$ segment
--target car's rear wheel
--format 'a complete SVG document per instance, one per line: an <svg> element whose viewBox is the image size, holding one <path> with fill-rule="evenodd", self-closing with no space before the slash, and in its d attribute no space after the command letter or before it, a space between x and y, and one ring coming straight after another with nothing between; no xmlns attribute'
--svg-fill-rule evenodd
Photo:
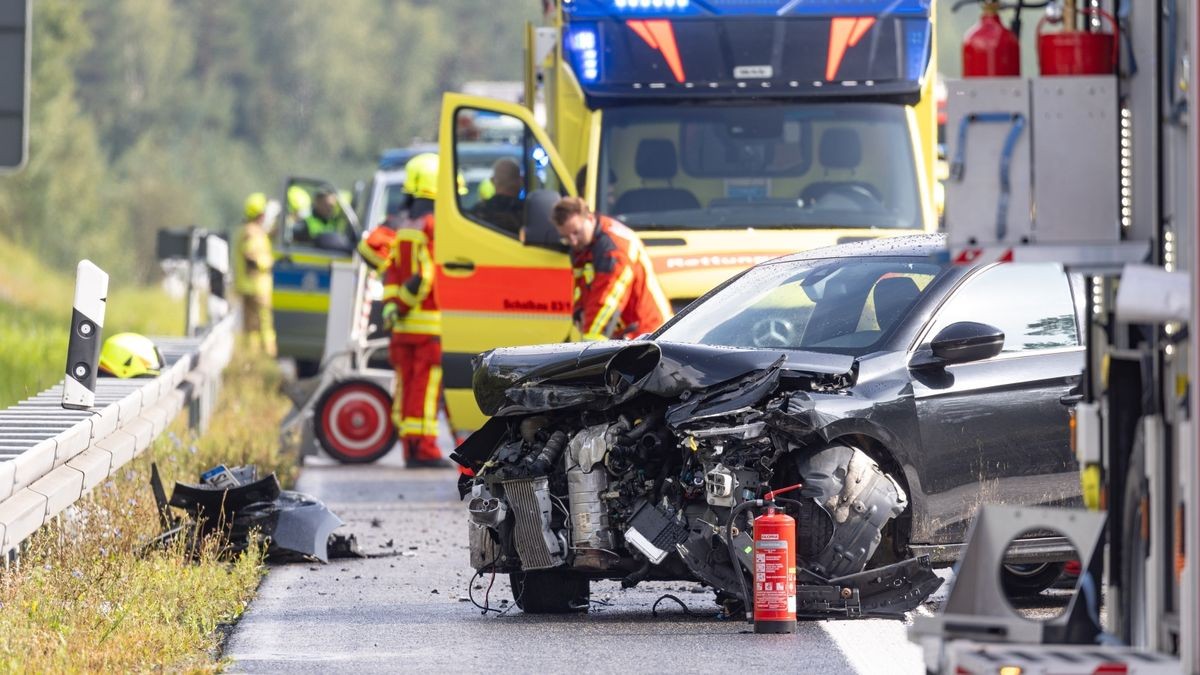
<svg viewBox="0 0 1200 675"><path fill-rule="evenodd" d="M1122 504L1122 526L1120 586L1119 603L1121 610L1118 619L1120 636L1125 643L1135 647L1143 647L1149 644L1149 629L1143 618L1145 603L1145 574L1149 545L1149 534L1146 530L1149 521L1146 515L1148 507L1148 493L1145 475L1145 450L1141 422L1139 421L1135 434L1133 449L1129 458L1125 488Z"/></svg>
<svg viewBox="0 0 1200 675"><path fill-rule="evenodd" d="M1002 569L1001 576L1001 583L1006 596L1011 598L1034 596L1051 587L1062 574L1065 566L1064 562L1049 562L1047 563L1015 564L1005 564Z"/></svg>
<svg viewBox="0 0 1200 675"><path fill-rule="evenodd" d="M588 611L590 596L590 581L585 577L567 572L550 570L548 571L522 572L510 573L509 577L514 599L518 607L528 614L556 614Z"/></svg>

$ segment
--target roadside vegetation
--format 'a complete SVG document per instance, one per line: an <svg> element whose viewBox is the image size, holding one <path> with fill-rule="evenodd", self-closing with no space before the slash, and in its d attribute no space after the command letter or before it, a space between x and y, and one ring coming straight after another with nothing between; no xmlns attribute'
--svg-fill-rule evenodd
<svg viewBox="0 0 1200 675"><path fill-rule="evenodd" d="M289 407L279 392L280 373L271 360L244 356L241 349L225 373L222 397L208 433L201 438L189 434L180 420L147 450L64 514L56 525L44 528L31 539L19 562L0 574L0 672L48 672L207 671L218 670L222 628L238 618L253 595L264 569L261 550L252 550L230 561L218 556L220 541L211 540L204 543L198 560L193 561L180 544L153 551L146 546L161 530L149 481L151 461L157 463L169 496L174 481L195 482L200 472L216 464L256 464L264 474L274 470L286 486L295 479L295 456L279 452L274 430Z"/></svg>
<svg viewBox="0 0 1200 675"><path fill-rule="evenodd" d="M33 255L0 236L0 302L0 408L12 405L53 385L63 377L74 290L74 267L58 270L48 268ZM112 281L106 310L105 335L131 331L152 335L179 335L183 333L184 305L156 287L138 286Z"/></svg>

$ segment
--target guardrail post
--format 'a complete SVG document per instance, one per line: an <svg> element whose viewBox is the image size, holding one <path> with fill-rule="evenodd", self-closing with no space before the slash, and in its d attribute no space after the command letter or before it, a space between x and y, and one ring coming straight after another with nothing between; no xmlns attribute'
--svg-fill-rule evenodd
<svg viewBox="0 0 1200 675"><path fill-rule="evenodd" d="M87 410L93 407L107 297L109 276L102 270L87 259L78 263L64 384L61 404L63 408Z"/></svg>
<svg viewBox="0 0 1200 675"><path fill-rule="evenodd" d="M184 334L189 337L195 336L199 321L199 315L198 290L195 284L195 278L197 258L199 254L200 230L194 226L188 228L188 242L186 295L185 318L185 329Z"/></svg>

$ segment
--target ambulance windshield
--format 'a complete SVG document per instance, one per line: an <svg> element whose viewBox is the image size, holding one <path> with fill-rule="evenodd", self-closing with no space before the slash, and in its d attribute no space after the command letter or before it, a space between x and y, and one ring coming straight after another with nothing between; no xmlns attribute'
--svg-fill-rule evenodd
<svg viewBox="0 0 1200 675"><path fill-rule="evenodd" d="M605 109L597 199L599 211L615 216L635 229L850 228L920 229L922 222L914 150L903 105L878 103L741 104L719 105L710 102L705 105L630 106Z"/></svg>

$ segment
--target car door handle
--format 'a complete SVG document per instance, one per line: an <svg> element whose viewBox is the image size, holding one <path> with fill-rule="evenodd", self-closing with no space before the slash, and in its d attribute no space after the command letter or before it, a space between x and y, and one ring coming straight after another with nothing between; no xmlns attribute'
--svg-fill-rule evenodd
<svg viewBox="0 0 1200 675"><path fill-rule="evenodd" d="M1084 399L1084 395L1080 393L1075 394L1067 394L1060 397L1059 400L1060 404L1067 406L1075 405Z"/></svg>
<svg viewBox="0 0 1200 675"><path fill-rule="evenodd" d="M472 260L458 259L456 260L448 261L443 265L446 270L465 272L470 272L475 270L475 264Z"/></svg>

